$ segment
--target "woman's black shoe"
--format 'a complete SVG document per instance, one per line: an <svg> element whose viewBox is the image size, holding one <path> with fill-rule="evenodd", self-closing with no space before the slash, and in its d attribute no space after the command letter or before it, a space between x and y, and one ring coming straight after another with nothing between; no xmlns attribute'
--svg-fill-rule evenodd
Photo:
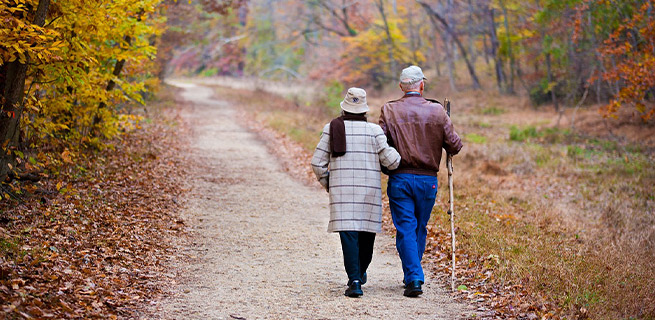
<svg viewBox="0 0 655 320"><path fill-rule="evenodd" d="M359 280L355 280L350 283L349 288L345 291L345 295L349 297L358 297L363 295L363 292L361 288L361 284Z"/></svg>

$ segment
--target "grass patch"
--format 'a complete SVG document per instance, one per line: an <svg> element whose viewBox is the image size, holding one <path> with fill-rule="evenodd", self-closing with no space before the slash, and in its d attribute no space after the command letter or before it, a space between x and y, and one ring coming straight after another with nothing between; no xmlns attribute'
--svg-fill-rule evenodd
<svg viewBox="0 0 655 320"><path fill-rule="evenodd" d="M20 251L19 245L20 241L18 241L8 238L0 238L0 255L4 257L12 258L13 257L14 258L18 255L24 255L24 253L21 254Z"/></svg>
<svg viewBox="0 0 655 320"><path fill-rule="evenodd" d="M473 133L468 133L470 134L464 134L463 137L466 142L476 143L479 144L483 144L487 142L487 138L484 136Z"/></svg>
<svg viewBox="0 0 655 320"><path fill-rule="evenodd" d="M549 206L536 205L534 200L524 201L514 197L505 198L489 186L481 183L471 175L457 180L461 181L457 200L458 250L471 254L460 261L464 273L469 272L458 284L465 284L472 293L486 285L500 290L517 284L540 297L546 297L556 303L562 310L560 316L570 318L583 307L595 319L616 319L631 317L648 319L655 311L653 307L643 307L642 302L653 300L649 293L654 283L655 270L653 262L636 253L611 251L608 247L598 248L598 243L591 239L555 226L552 216L556 214ZM448 216L436 208L434 226L449 226ZM531 219L521 219L522 212L538 215ZM442 202L447 203L447 192L441 192ZM481 270L471 269L475 264L483 266Z"/></svg>
<svg viewBox="0 0 655 320"><path fill-rule="evenodd" d="M538 129L534 126L521 127L513 126L506 141L493 146L477 147L473 144L475 160L533 164L531 169L503 179L523 181L534 186L507 190L498 187L497 180L480 179L480 172L468 169L458 170L456 196L457 225L459 229L458 245L462 253L461 267L468 276L463 276L461 282L472 292L502 291L520 284L520 291L529 292L528 298L518 291L512 300L515 311L523 296L531 305L542 299L554 302L557 316L562 318L623 319L655 319L655 297L651 293L655 283L655 262L651 258L655 252L655 222L652 186L655 182L655 162L650 155L632 151L640 148L621 145L613 141L575 135L568 131L555 128ZM448 215L437 212L434 226L449 226ZM440 202L447 203L447 191L440 194ZM548 314L535 311L539 317Z"/></svg>
<svg viewBox="0 0 655 320"><path fill-rule="evenodd" d="M481 121L477 121L472 124L473 126L484 129L489 128L490 128L493 126L489 123Z"/></svg>
<svg viewBox="0 0 655 320"><path fill-rule="evenodd" d="M525 127L527 128L522 128L522 129L515 126L511 126L510 129L509 136L509 140L512 141L523 142L528 140L531 138L535 138L539 136L539 135L535 127L531 126Z"/></svg>
<svg viewBox="0 0 655 320"><path fill-rule="evenodd" d="M482 115L500 115L505 113L506 111L503 109L495 106L491 106L485 108L480 111Z"/></svg>
<svg viewBox="0 0 655 320"><path fill-rule="evenodd" d="M534 126L529 126L521 128L516 126L510 126L509 139L511 141L523 142L528 141L545 143L556 144L569 142L573 138L571 133L568 129L546 128L539 130Z"/></svg>

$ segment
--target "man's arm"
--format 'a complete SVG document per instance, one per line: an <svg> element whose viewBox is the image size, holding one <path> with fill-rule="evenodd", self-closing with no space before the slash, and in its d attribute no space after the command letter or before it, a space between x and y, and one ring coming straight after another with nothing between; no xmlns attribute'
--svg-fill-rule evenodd
<svg viewBox="0 0 655 320"><path fill-rule="evenodd" d="M381 113L379 119L379 125L382 129L383 133L388 137L388 130L384 113L385 108L386 104L381 107Z"/></svg>
<svg viewBox="0 0 655 320"><path fill-rule="evenodd" d="M388 105L386 104L382 106L379 120L379 124L384 134L387 138L387 142L391 147L395 147L395 145L391 135L390 132L388 125L388 120L385 115L385 109L386 109Z"/></svg>

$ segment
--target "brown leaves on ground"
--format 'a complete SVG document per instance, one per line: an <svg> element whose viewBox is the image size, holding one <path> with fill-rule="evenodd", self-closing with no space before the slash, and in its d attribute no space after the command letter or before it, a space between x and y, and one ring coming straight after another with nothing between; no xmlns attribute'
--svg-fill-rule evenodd
<svg viewBox="0 0 655 320"><path fill-rule="evenodd" d="M180 205L177 198L183 191L184 168L175 133L170 126L161 125L161 121L156 120L143 130L132 132L114 142L115 149L88 155L87 159L64 168L59 182L52 179L41 182L35 194L21 199L20 203L3 202L0 207L0 314L7 318L106 318L111 319L137 316L139 306L161 291L157 285L164 261L170 252L169 239L180 233L185 224L174 216ZM65 192L57 192L57 183L65 185Z"/></svg>

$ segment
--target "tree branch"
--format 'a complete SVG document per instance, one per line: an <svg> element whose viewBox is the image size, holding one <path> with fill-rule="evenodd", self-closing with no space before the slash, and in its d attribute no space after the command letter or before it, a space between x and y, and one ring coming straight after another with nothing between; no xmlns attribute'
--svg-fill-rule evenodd
<svg viewBox="0 0 655 320"><path fill-rule="evenodd" d="M436 25L438 21L451 36L455 42L459 49L466 63L468 70L473 81L473 85L474 89L481 89L480 83L473 67L470 61L469 61L467 53L454 30L452 28L442 16L426 3L419 0L415 1L422 6L431 18L432 23Z"/></svg>

